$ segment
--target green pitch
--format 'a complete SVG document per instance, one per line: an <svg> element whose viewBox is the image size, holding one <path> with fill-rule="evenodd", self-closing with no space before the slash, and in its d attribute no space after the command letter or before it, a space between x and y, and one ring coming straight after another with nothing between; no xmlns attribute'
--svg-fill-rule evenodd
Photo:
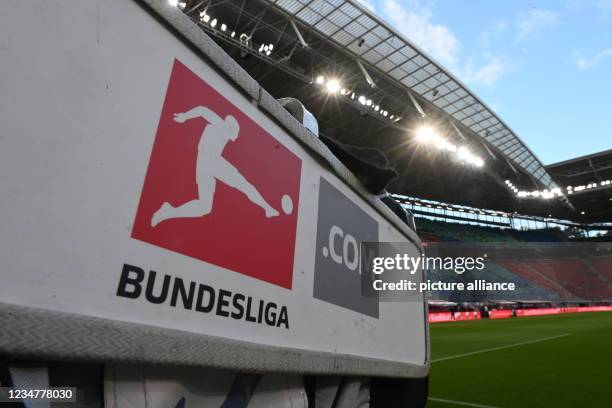
<svg viewBox="0 0 612 408"><path fill-rule="evenodd" d="M489 407L538 407L612 407L612 312L598 312L549 316L463 322L438 323L430 325L431 349L430 399L427 406L432 408Z"/></svg>

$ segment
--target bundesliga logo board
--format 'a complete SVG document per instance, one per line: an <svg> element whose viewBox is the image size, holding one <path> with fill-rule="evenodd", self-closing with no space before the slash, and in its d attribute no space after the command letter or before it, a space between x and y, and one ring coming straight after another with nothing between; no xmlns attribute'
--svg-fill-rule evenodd
<svg viewBox="0 0 612 408"><path fill-rule="evenodd" d="M135 238L166 249L286 288L291 289L295 247L301 168L301 160L256 123L185 66L177 60L174 64L166 95L132 234Z"/></svg>

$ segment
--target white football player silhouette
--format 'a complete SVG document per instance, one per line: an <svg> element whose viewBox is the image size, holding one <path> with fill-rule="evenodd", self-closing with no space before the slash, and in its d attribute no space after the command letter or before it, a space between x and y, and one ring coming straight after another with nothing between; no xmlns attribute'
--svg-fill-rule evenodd
<svg viewBox="0 0 612 408"><path fill-rule="evenodd" d="M239 123L233 116L227 115L224 119L205 106L198 106L186 112L174 114L174 122L181 123L196 118L203 118L208 122L201 136L198 146L198 153L196 161L196 172L195 176L198 190L198 198L175 207L165 201L152 217L150 224L154 227L161 222L168 219L201 217L210 213L213 207L213 200L217 181L221 181L230 186L242 192L255 204L262 208L267 218L279 216L279 212L268 203L254 186L230 163L222 157L222 152L229 141L234 141L238 138L240 129ZM291 199L285 195L282 200Z"/></svg>

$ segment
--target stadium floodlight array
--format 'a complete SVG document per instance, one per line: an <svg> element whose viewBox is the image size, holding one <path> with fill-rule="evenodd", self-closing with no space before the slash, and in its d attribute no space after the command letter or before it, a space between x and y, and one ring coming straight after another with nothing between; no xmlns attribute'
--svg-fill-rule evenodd
<svg viewBox="0 0 612 408"><path fill-rule="evenodd" d="M314 83L325 89L327 93L348 98L353 101L358 99L355 101L370 111L370 113L380 115L380 119L388 120L395 123L401 119L401 115L391 114L386 109L375 103L365 95L357 95L352 91L343 87L339 79L333 78L326 79L322 74L315 78ZM228 25L209 15L206 10L199 11L199 20L202 24L206 24L214 33L228 35L233 39L236 35L235 30L228 34ZM270 43L269 44L261 43L259 47L251 42L251 36L242 32L238 38L241 43L253 50L257 49L262 56L270 57L274 48L274 44ZM178 0L167 0L170 5L184 10L187 4Z"/></svg>
<svg viewBox="0 0 612 408"><path fill-rule="evenodd" d="M598 188L608 188L608 186L612 186L612 180L604 180L599 182L592 182L585 185L571 186L566 187L568 194L572 194L590 190Z"/></svg>
<svg viewBox="0 0 612 408"><path fill-rule="evenodd" d="M564 196L560 187L555 187L551 189L535 190L532 191L520 190L509 180L505 180L505 183L510 190L519 198L533 198L550 199L556 197L562 197Z"/></svg>
<svg viewBox="0 0 612 408"><path fill-rule="evenodd" d="M422 126L417 128L415 132L417 141L421 143L434 146L440 150L453 154L460 161L480 168L484 166L484 160L471 152L470 152L468 148L464 146L458 146L442 137L435 129L430 126Z"/></svg>
<svg viewBox="0 0 612 408"><path fill-rule="evenodd" d="M261 44L258 50L259 52L268 56L270 55L274 47L272 43L268 44Z"/></svg>
<svg viewBox="0 0 612 408"><path fill-rule="evenodd" d="M388 110L375 103L371 99L364 95L360 95L356 96L354 92L342 86L339 80L335 78L326 79L323 75L319 75L313 83L321 86L330 94L334 95L338 94L351 100L355 100L357 97L357 102L371 111L371 113L380 115L384 119L393 122L398 122L402 116L395 114L390 114ZM228 25L209 15L206 10L199 11L199 19L201 23L206 24L216 32L220 31L227 34L228 29ZM272 43L267 44L261 43L258 48L259 53L269 57L272 53L274 46ZM257 48L254 44L250 44L251 37L243 32L239 37L240 42L247 46ZM187 4L178 0L167 0L170 5L184 10ZM231 31L230 37L233 39L236 35L236 31Z"/></svg>
<svg viewBox="0 0 612 408"><path fill-rule="evenodd" d="M524 198L537 198L548 199L556 197L563 197L564 195L561 188L557 187L550 189L527 191L518 189L510 180L506 180L505 182L507 186L517 197ZM612 180L604 180L599 182L592 182L584 185L572 186L566 186L567 194L570 195L595 189L612 187Z"/></svg>
<svg viewBox="0 0 612 408"><path fill-rule="evenodd" d="M204 10L199 12L199 18L202 23L207 24L213 29L218 28L222 32L227 34L228 30L228 25L209 15L206 10ZM258 52L266 56L270 56L274 48L274 44L271 43L267 44L261 43L258 49ZM238 40L245 45L250 46L250 41L251 37L245 33L241 33ZM170 5L184 9L187 4L183 2L178 2L178 0L168 0ZM232 30L229 35L232 39L236 36L236 32Z"/></svg>
<svg viewBox="0 0 612 408"><path fill-rule="evenodd" d="M343 87L339 79L335 78L327 78L323 75L319 75L314 79L314 84L324 89L327 93L344 97L354 101L355 100L361 105L373 113L377 114L390 121L395 122L399 121L401 118L399 115L391 114L385 109L379 105L373 102L373 100L366 95L358 95L353 91Z"/></svg>

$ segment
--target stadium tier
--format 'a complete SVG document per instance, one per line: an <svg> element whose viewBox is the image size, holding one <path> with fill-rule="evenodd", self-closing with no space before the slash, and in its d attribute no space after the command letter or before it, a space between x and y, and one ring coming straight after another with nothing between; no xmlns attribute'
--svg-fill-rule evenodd
<svg viewBox="0 0 612 408"><path fill-rule="evenodd" d="M565 300L612 300L612 257L592 257L578 258L569 256L567 258L543 259L499 259L489 263L485 272L473 271L473 278L500 281L509 281L517 283L517 289L507 300L537 299L554 301ZM503 243L513 243L527 242L540 243L560 242L568 240L557 230L545 230L523 231L485 227L480 226L448 223L418 218L416 224L422 239L426 242ZM455 281L459 278L450 275L454 272L433 271L429 274L433 278ZM448 299L451 293L437 293L439 299ZM469 299L476 302L481 299Z"/></svg>
<svg viewBox="0 0 612 408"><path fill-rule="evenodd" d="M523 231L519 230L507 230L507 234L513 237L518 241L525 242L560 242L568 240L558 230L554 229L550 229L548 230L527 230Z"/></svg>
<svg viewBox="0 0 612 408"><path fill-rule="evenodd" d="M424 241L429 242L516 242L518 240L501 229L461 224L448 223L429 220L422 218L415 219L418 233Z"/></svg>
<svg viewBox="0 0 612 408"><path fill-rule="evenodd" d="M435 221L423 218L417 218L415 222L420 235L424 241L435 242L560 242L565 240L561 232L555 229L543 230L528 230L524 231L480 226L466 224L450 223Z"/></svg>

